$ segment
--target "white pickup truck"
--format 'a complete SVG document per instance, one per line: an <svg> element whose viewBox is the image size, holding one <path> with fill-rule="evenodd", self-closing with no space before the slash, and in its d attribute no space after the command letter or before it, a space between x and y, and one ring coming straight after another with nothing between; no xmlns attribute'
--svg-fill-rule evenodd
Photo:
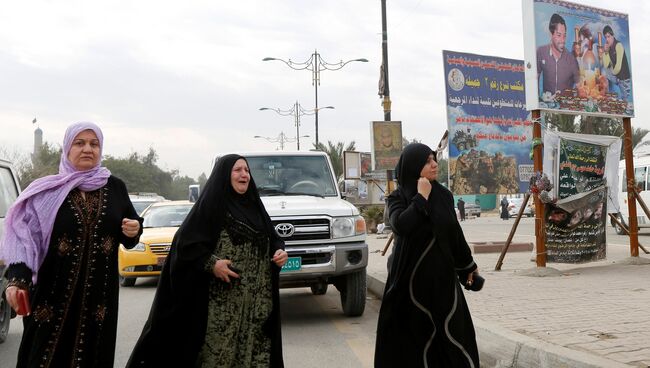
<svg viewBox="0 0 650 368"><path fill-rule="evenodd" d="M15 200L20 192L17 176L10 162L0 158L0 239L4 230L4 220L8 210ZM5 265L0 260L0 343L4 342L8 335L10 320L12 315L12 311L5 298L4 291L6 287L6 280L3 278Z"/></svg>
<svg viewBox="0 0 650 368"><path fill-rule="evenodd" d="M337 187L331 163L327 154L323 152L278 152L241 154L246 157L263 202L277 233L285 242L289 260L281 272L280 286L284 288L295 287L311 287L312 292L317 295L325 294L330 283L340 291L343 314L350 316L360 316L364 313L366 297L366 268L368 261L368 250L365 221L356 207L343 199Z"/></svg>

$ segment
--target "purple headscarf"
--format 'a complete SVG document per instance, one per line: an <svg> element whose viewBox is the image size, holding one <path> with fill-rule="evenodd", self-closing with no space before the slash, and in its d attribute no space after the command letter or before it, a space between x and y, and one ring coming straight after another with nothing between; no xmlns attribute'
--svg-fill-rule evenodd
<svg viewBox="0 0 650 368"><path fill-rule="evenodd" d="M38 271L47 253L54 222L58 211L70 191L77 187L84 191L92 191L105 186L110 175L110 170L100 166L103 148L103 134L98 126L90 122L79 122L68 127L65 134L58 174L40 178L31 183L20 195L9 210L5 222L5 229L3 238L0 242L0 258L7 264L25 263L33 272L32 282L36 283ZM68 158L72 144L77 135L86 130L92 130L96 135L100 144L99 161L96 167L83 171L77 171Z"/></svg>

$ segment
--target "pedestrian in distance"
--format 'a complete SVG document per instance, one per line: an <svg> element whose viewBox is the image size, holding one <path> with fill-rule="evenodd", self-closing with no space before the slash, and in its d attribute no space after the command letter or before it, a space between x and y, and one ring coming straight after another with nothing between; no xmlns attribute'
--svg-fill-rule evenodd
<svg viewBox="0 0 650 368"><path fill-rule="evenodd" d="M283 241L278 238L260 198L246 159L242 156L231 154L219 159L197 201L174 237L171 250L163 268L150 314L126 367L283 367L279 305L279 271L288 258Z"/></svg>
<svg viewBox="0 0 650 368"><path fill-rule="evenodd" d="M500 216L502 219L503 220L507 220L509 217L509 202L505 196L504 196L501 201L500 204L501 209Z"/></svg>
<svg viewBox="0 0 650 368"><path fill-rule="evenodd" d="M464 221L466 216L465 211L465 203L463 199L461 198L459 198L457 202L457 207L459 211L461 221Z"/></svg>
<svg viewBox="0 0 650 368"><path fill-rule="evenodd" d="M117 328L119 294L117 256L119 243L130 249L138 243L142 221L131 204L125 184L101 164L103 145L102 131L94 123L82 122L68 126L64 138L58 174L43 177L32 182L18 198L6 216L4 237L0 243L0 256L8 266L7 275L9 282L6 292L7 301L18 314L23 316L23 334L17 360L17 367L113 367Z"/></svg>
<svg viewBox="0 0 650 368"><path fill-rule="evenodd" d="M478 274L478 270L455 213L452 193L436 181L438 175L436 157L429 147L420 143L413 143L405 146L395 170L399 187L388 196L390 220L394 235L394 245L392 259L379 314L374 363L376 367L479 367L479 359L473 323L460 284L479 291L483 280Z"/></svg>

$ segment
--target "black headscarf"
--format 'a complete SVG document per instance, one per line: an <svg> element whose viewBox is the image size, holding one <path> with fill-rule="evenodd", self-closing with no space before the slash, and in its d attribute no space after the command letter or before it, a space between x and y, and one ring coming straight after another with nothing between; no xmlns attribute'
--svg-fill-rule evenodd
<svg viewBox="0 0 650 368"><path fill-rule="evenodd" d="M421 172L428 159L429 155L433 154L436 159L435 153L428 146L421 143L411 143L404 148L395 169L396 176L398 183L405 195L410 199L417 193L417 183Z"/></svg>
<svg viewBox="0 0 650 368"><path fill-rule="evenodd" d="M261 201L254 181L251 177L247 191L241 195L235 192L231 184L231 170L238 159L246 159L240 155L230 154L220 158L216 164L197 201L174 237L170 253L161 273L156 294L149 317L128 363L126 367L192 366L203 344L207 318L209 280L215 277L204 269L206 263L213 252L223 228L227 211L236 218L246 222L254 228L265 231L270 236L269 259L276 249L283 249L283 244L277 237L271 223L270 218ZM272 265L273 300L274 307L269 320L263 328L272 336L272 367L282 366L282 357L280 329L278 283L279 267Z"/></svg>
<svg viewBox="0 0 650 368"><path fill-rule="evenodd" d="M203 264L211 254L219 237L227 210L236 218L244 221L257 230L266 230L270 234L274 233L268 214L263 205L259 196L255 182L251 176L247 191L241 195L235 192L231 184L231 171L237 160L246 158L235 154L230 154L222 157L216 163L204 189L186 219L176 233L172 249L179 247L178 252L171 252L171 267L172 279L179 280L174 274L179 273L185 274L185 266L202 268Z"/></svg>
<svg viewBox="0 0 650 368"><path fill-rule="evenodd" d="M427 162L429 155L433 154L434 161L436 158L436 152L426 145L421 143L411 143L405 147L396 166L395 172L401 194L408 204L417 193L417 183L423 168ZM455 219L455 213L446 206L440 204L446 202L450 194L449 191L436 180L431 182L432 188L427 201L427 211L430 219L439 227L443 225L451 223L450 219Z"/></svg>

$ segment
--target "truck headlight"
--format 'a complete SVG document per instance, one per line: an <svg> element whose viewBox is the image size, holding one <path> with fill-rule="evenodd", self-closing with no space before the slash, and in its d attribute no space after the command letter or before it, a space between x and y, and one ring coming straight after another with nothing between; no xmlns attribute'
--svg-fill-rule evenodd
<svg viewBox="0 0 650 368"><path fill-rule="evenodd" d="M362 216L356 216L352 217L342 217L334 219L332 225L332 230L333 238L337 238L348 237L367 233L366 231L365 221Z"/></svg>

